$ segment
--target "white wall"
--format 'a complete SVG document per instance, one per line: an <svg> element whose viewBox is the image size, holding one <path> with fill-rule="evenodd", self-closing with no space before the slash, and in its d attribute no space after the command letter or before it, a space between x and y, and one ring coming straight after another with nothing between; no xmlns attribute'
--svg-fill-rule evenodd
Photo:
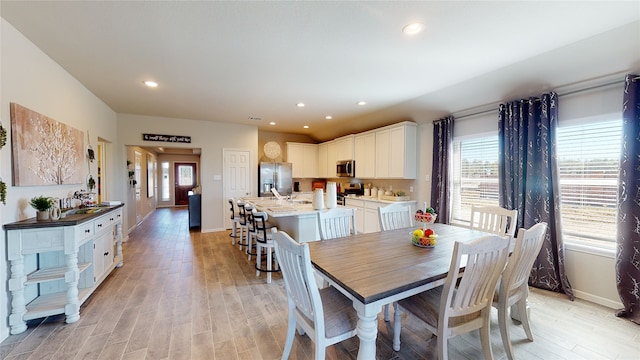
<svg viewBox="0 0 640 360"><path fill-rule="evenodd" d="M0 150L0 176L8 186L6 205L0 205L0 221L4 224L36 216L35 211L26 203L29 199L37 195L65 197L80 189L85 188L84 184L72 185L16 187L12 186L11 156L10 105L12 101L84 132L89 132L94 150L97 149L98 137L114 142L117 140L116 123L116 114L93 94L3 19L1 19L1 41L0 45L1 67L0 119L4 127L9 131L7 145ZM7 315L9 310L9 295L6 288L8 269L6 258L5 240L0 245L0 309L0 341L8 335ZM112 172L107 174L105 181L113 191L111 195L114 199L122 195L113 186L116 174ZM107 160L107 168L114 169L116 156L114 147L110 147ZM84 178L90 173L97 177L97 162L93 162L90 170L85 161Z"/></svg>
<svg viewBox="0 0 640 360"><path fill-rule="evenodd" d="M125 114L117 114L118 121L119 160L122 178L126 178L126 159L125 146L158 146L163 145L175 148L201 148L200 169L202 196L202 232L218 231L224 229L224 219L227 215L228 207L224 197L223 180L214 180L214 176L223 176L223 157L222 150L226 148L245 149L250 150L251 166L257 172L257 156L258 132L257 127L237 124L194 120L156 117ZM142 140L142 133L191 136L191 144L184 144L151 142ZM257 190L257 179L254 175L252 188ZM126 182L122 182L121 187L127 187ZM125 224L125 228L130 228L132 224Z"/></svg>

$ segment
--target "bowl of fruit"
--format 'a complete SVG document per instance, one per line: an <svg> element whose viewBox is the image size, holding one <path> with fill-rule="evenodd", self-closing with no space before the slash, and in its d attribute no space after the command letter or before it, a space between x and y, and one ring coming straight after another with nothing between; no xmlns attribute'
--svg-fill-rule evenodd
<svg viewBox="0 0 640 360"><path fill-rule="evenodd" d="M438 235L431 229L416 229L412 234L412 243L414 246L430 248L434 247L437 243L437 239Z"/></svg>
<svg viewBox="0 0 640 360"><path fill-rule="evenodd" d="M417 210L414 216L415 220L418 222L426 223L430 223L431 224L435 222L437 218L437 214L436 214L434 209L430 207L427 207L424 211L420 209Z"/></svg>

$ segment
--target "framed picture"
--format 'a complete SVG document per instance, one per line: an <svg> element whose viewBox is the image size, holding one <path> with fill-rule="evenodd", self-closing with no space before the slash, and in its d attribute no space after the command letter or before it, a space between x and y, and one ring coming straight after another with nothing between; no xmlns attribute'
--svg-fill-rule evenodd
<svg viewBox="0 0 640 360"><path fill-rule="evenodd" d="M153 159L152 155L148 154L147 155L147 197L150 198L154 196L154 180L155 168Z"/></svg>
<svg viewBox="0 0 640 360"><path fill-rule="evenodd" d="M85 151L84 140L84 133L79 130L15 103L10 103L10 109L11 115L13 179L14 186L31 186L73 184L84 184L85 178L83 171Z"/></svg>

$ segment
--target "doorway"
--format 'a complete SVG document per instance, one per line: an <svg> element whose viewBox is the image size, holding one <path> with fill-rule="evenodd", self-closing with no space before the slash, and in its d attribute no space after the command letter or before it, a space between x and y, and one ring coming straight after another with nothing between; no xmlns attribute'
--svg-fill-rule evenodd
<svg viewBox="0 0 640 360"><path fill-rule="evenodd" d="M175 195L175 206L188 205L188 199L189 193L197 184L197 167L195 163L179 163L174 163Z"/></svg>
<svg viewBox="0 0 640 360"><path fill-rule="evenodd" d="M228 214L229 209L227 199L232 198L238 198L251 195L253 186L251 177L254 167L251 162L250 150L238 149L223 149L224 195L225 197L223 213ZM231 221L229 216L225 216L225 228L231 228Z"/></svg>

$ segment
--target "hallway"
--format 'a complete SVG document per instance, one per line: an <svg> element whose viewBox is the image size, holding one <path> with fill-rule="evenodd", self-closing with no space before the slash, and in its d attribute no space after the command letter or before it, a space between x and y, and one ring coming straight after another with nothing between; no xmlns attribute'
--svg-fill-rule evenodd
<svg viewBox="0 0 640 360"><path fill-rule="evenodd" d="M274 273L274 283L266 285L265 276L256 279L254 265L248 263L246 255L231 245L227 232L206 233L188 232L188 214L184 208L163 208L154 212L132 233L124 247L124 266L116 270L81 308L81 320L73 324L65 324L63 315L30 322L26 333L11 336L0 344L0 359L219 359L279 359L284 345L287 320L286 298L281 273ZM527 342L521 327L511 326L516 357L526 359L635 359L640 350L640 334L636 325L613 316L613 310L579 300L570 303L563 295L532 289L530 300L532 308L532 328L536 342ZM397 353L391 350L391 326L380 318L377 347L378 359L430 359L434 357L436 341L430 337L419 322L409 318L403 321L402 350ZM482 356L477 331L450 341L451 359L475 359ZM357 337L328 348L327 359L355 359L358 347ZM312 359L313 343L305 336L297 335L291 359ZM494 310L492 318L492 344L496 360L505 358Z"/></svg>

